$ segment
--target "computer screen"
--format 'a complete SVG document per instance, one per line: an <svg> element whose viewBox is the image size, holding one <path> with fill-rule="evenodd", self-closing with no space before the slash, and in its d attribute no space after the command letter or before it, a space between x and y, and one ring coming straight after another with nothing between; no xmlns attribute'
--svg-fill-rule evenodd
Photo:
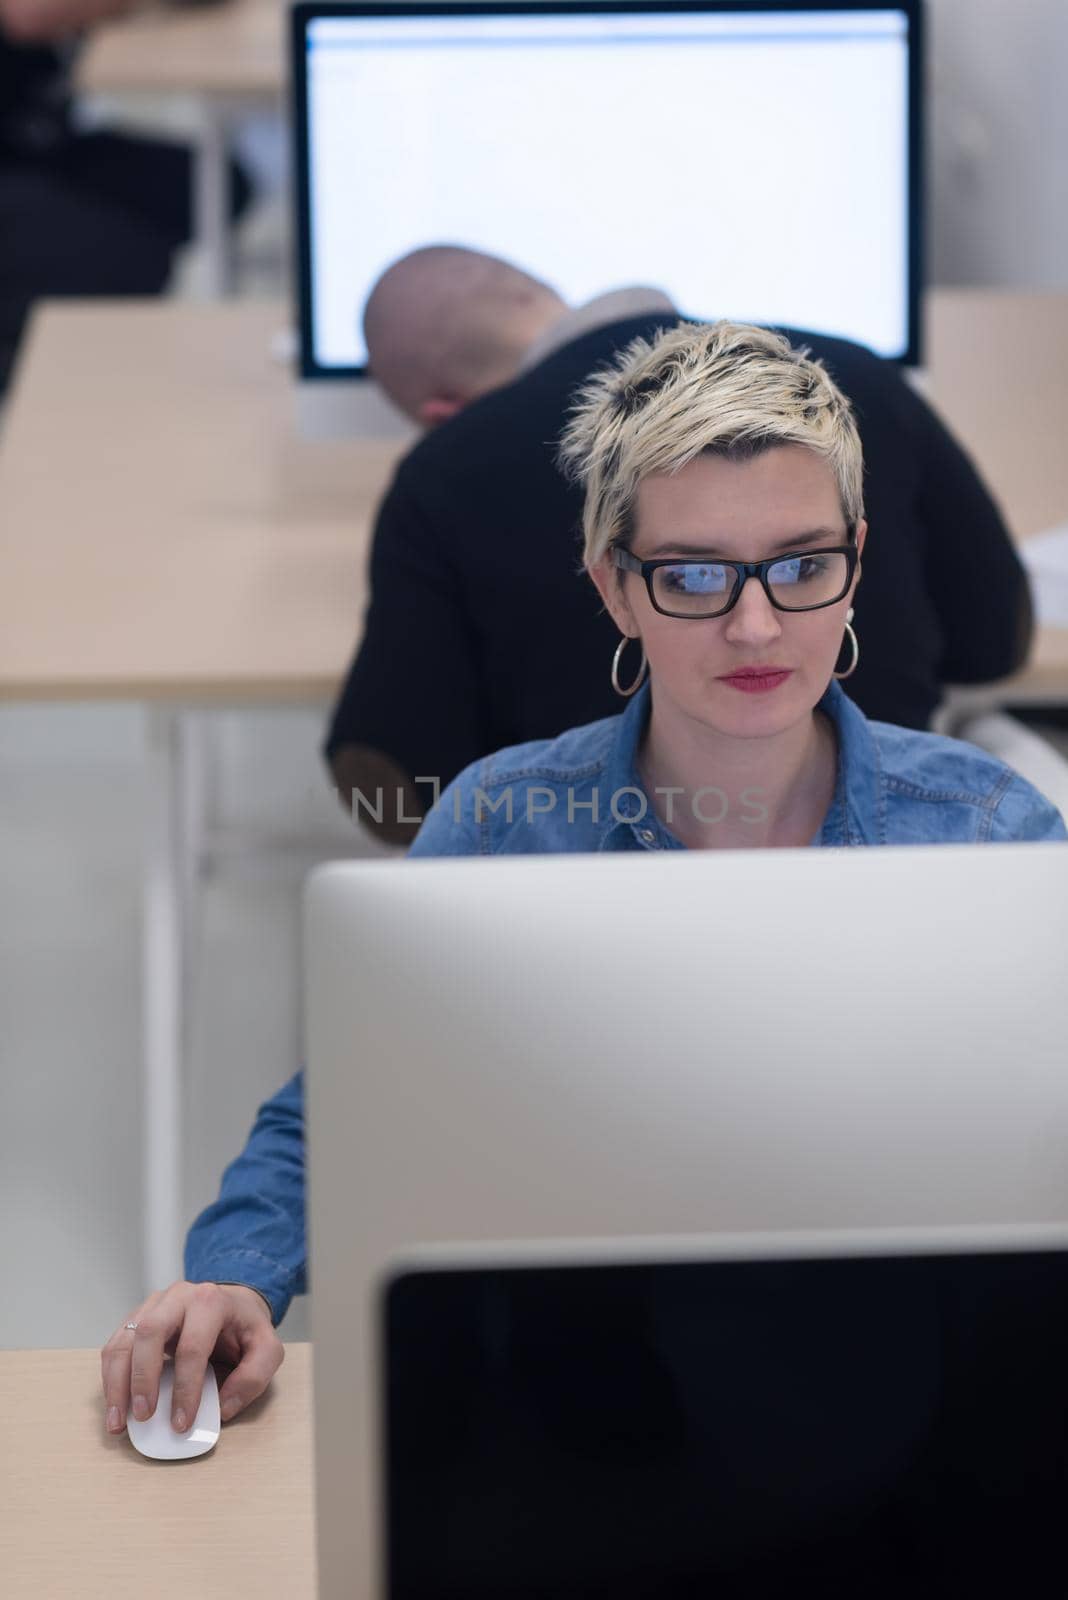
<svg viewBox="0 0 1068 1600"><path fill-rule="evenodd" d="M1068 1384L1062 1355L1068 1331L1068 1254L1062 1249L1004 1250L975 1250L827 1256L490 1267L467 1264L401 1272L384 1297L380 1325L385 1416L388 1600L565 1600L773 1600L796 1595L890 1597L1038 1592L1064 1586L1063 1508L1068 1487Z"/></svg>
<svg viewBox="0 0 1068 1600"><path fill-rule="evenodd" d="M919 0L894 5L755 3L536 3L297 5L293 33L302 363L305 376L343 376L366 369L360 317L370 288L387 265L417 246L450 242L505 257L553 286L571 305L635 283L661 288L687 316L732 318L830 333L860 341L885 356L916 359L919 275Z"/></svg>

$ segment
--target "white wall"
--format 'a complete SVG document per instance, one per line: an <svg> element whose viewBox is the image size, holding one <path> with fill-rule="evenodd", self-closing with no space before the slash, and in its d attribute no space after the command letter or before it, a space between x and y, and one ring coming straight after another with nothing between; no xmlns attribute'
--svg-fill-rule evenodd
<svg viewBox="0 0 1068 1600"><path fill-rule="evenodd" d="M929 172L928 269L934 282L1068 289L1068 0L928 0Z"/></svg>

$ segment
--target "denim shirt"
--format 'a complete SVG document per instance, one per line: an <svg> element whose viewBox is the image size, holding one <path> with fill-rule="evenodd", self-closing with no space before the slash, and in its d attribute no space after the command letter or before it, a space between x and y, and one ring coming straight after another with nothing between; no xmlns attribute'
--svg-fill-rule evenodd
<svg viewBox="0 0 1068 1600"><path fill-rule="evenodd" d="M558 738L511 747L469 767L448 787L426 819L409 853L415 856L684 848L655 814L637 774L637 751L649 716L650 696L646 685L619 716L568 731ZM820 703L833 722L839 747L834 797L813 845L828 846L1064 840L1068 835L1059 813L1033 787L998 760L965 743L867 720L833 680ZM244 1152L225 1170L219 1199L199 1216L186 1239L185 1274L190 1281L244 1282L260 1291L271 1305L274 1322L281 1320L292 1296L306 1290L304 1210L303 1086L299 1073L261 1108Z"/></svg>
<svg viewBox="0 0 1068 1600"><path fill-rule="evenodd" d="M447 788L424 822L409 854L432 856L685 848L656 814L638 776L637 753L650 713L650 690L647 683L621 715L568 731L558 738L509 747L469 767ZM999 760L964 742L868 720L833 679L819 704L834 726L839 753L834 797L812 845L832 846L1056 840L1068 837L1060 813L1029 784ZM698 802L705 818L726 799L710 785ZM742 803L758 808L743 790Z"/></svg>

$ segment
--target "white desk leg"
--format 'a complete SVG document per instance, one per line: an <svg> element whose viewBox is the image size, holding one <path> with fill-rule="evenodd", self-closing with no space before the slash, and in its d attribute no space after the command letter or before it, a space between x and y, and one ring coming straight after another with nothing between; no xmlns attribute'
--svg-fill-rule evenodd
<svg viewBox="0 0 1068 1600"><path fill-rule="evenodd" d="M146 1289L164 1288L181 1274L181 1076L183 1045L182 1006L182 870L179 835L182 789L180 712L150 706L147 715L147 746L149 787L143 913L143 964L142 979L144 1075L143 1131L143 1245Z"/></svg>
<svg viewBox="0 0 1068 1600"><path fill-rule="evenodd" d="M194 183L194 216L195 238L201 252L202 292L206 298L220 298L229 293L232 286L232 243L229 207L228 163L229 157L228 120L225 111L210 98L202 98L199 104L200 129L196 153Z"/></svg>
<svg viewBox="0 0 1068 1600"><path fill-rule="evenodd" d="M177 714L177 747L175 775L175 857L179 870L179 890L178 915L182 943L179 956L181 981L180 1014L186 1047L193 1038L199 998L200 950L199 902L207 823L208 778L212 765L206 712L186 711Z"/></svg>

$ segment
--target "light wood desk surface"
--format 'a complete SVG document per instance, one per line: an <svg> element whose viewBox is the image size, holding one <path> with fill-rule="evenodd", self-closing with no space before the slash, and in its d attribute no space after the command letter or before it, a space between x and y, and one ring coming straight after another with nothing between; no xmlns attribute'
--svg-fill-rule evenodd
<svg viewBox="0 0 1068 1600"><path fill-rule="evenodd" d="M1018 538L1025 539L1068 519L1068 294L967 289L930 290L926 302L926 368L929 375L929 397L973 456Z"/></svg>
<svg viewBox="0 0 1068 1600"><path fill-rule="evenodd" d="M120 305L49 304L35 316L0 439L0 695L25 698L120 697L172 702L329 700L356 646L366 597L365 560L374 511L401 445L379 441L310 442L297 437L291 375L269 357L270 338L288 322L284 306L270 302L205 305L131 301ZM1026 537L1068 516L1068 295L1029 295L937 290L928 298L930 396L977 459L1017 534ZM1068 698L1068 630L1043 630L1029 671L1013 681L1012 698Z"/></svg>
<svg viewBox="0 0 1068 1600"><path fill-rule="evenodd" d="M270 340L288 321L282 304L254 302L211 306L130 301L118 306L54 304L35 315L0 436L0 695L25 698L127 698L192 702L329 700L358 638L366 596L365 558L373 515L401 444L382 441L308 441L298 437L290 371L270 359Z"/></svg>
<svg viewBox="0 0 1068 1600"><path fill-rule="evenodd" d="M311 1376L311 1345L288 1344L284 1364L264 1397L223 1431L214 1452L187 1462L154 1462L139 1455L125 1436L109 1438L103 1425L97 1350L0 1351L0 1592L6 1600L232 1600L311 1600L315 1593Z"/></svg>
<svg viewBox="0 0 1068 1600"><path fill-rule="evenodd" d="M977 463L1017 538L1022 541L1068 519L1068 294L971 289L930 290L926 303L926 369L929 375L928 396ZM1068 629L1046 627L1037 631L1028 668L1002 684L954 691L956 700L1025 704L1029 702L1068 703Z"/></svg>
<svg viewBox="0 0 1068 1600"><path fill-rule="evenodd" d="M289 10L286 0L227 0L211 7L169 8L160 4L95 28L77 66L77 83L82 91L112 94L141 93L193 93L230 99L279 99L285 84L284 36Z"/></svg>

